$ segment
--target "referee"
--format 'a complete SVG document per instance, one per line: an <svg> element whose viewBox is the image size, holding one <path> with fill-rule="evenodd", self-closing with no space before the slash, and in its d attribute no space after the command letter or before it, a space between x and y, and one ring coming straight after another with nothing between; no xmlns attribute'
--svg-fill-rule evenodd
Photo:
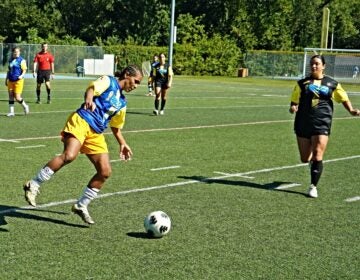
<svg viewBox="0 0 360 280"><path fill-rule="evenodd" d="M47 93L47 103L50 104L51 102L51 91L50 78L54 79L54 58L52 54L48 50L48 44L44 42L41 45L41 52L37 53L34 59L33 73L33 77L37 79L37 84L36 91L37 99L36 103L41 104L40 96L41 88L41 84L45 82Z"/></svg>

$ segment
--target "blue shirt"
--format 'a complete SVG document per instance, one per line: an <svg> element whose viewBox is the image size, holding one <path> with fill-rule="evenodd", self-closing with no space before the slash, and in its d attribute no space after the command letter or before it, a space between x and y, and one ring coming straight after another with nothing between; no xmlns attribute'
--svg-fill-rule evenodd
<svg viewBox="0 0 360 280"><path fill-rule="evenodd" d="M16 58L11 58L9 61L8 71L7 78L11 81L13 82L19 80L19 76L21 76L23 72L23 70L25 70L27 69L26 65L26 61L20 56Z"/></svg>
<svg viewBox="0 0 360 280"><path fill-rule="evenodd" d="M82 105L77 111L77 112L90 126L96 133L103 133L106 128L113 117L120 119L111 123L115 123L112 126L121 128L124 121L124 113L119 112L126 110L127 101L125 97L122 93L122 90L119 84L117 79L111 76L103 76L98 79L90 84L89 87L94 86L94 93L93 102L97 105L94 111L84 109L84 102Z"/></svg>

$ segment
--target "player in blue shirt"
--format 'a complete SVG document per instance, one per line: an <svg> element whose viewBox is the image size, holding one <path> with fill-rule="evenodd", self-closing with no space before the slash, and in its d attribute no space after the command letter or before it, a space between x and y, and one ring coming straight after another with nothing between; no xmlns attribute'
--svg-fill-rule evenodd
<svg viewBox="0 0 360 280"><path fill-rule="evenodd" d="M20 48L15 46L12 50L12 56L9 62L8 71L6 77L5 84L8 88L9 100L9 112L7 115L9 118L15 116L14 108L15 100L23 107L25 114L29 114L29 106L25 102L21 95L22 95L24 84L24 77L27 70L26 60L20 56Z"/></svg>
<svg viewBox="0 0 360 280"><path fill-rule="evenodd" d="M25 198L30 205L36 206L36 197L39 192L40 185L44 182L50 180L53 175L64 166L72 162L78 156L79 152L86 154L89 159L94 166L97 172L91 179L86 186L83 194L77 202L72 207L72 211L77 214L88 224L95 224L89 213L87 207L91 201L95 198L105 182L109 178L111 171L107 145L103 133L109 125L112 132L120 147L119 155L121 160L130 160L132 155L132 150L127 144L121 132L125 121L126 109L127 101L123 92L129 92L137 88L143 77L142 72L138 66L134 65L130 65L124 69L121 73L115 73L115 77L109 76L103 76L96 80L90 83L85 93L84 102L78 110L70 115L61 133L64 149L63 153L55 157L46 164L38 173L35 177L24 184Z"/></svg>

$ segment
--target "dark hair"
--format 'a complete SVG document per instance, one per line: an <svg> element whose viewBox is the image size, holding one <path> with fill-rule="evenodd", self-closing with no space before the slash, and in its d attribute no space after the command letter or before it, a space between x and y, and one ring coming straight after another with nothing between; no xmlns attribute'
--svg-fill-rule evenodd
<svg viewBox="0 0 360 280"><path fill-rule="evenodd" d="M310 60L310 63L313 59L317 58L321 60L323 64L326 64L324 56L320 54L315 54L317 55L313 55Z"/></svg>
<svg viewBox="0 0 360 280"><path fill-rule="evenodd" d="M128 75L133 77L137 75L137 74L141 74L142 77L143 75L143 73L140 67L134 64L135 65L130 65L125 68L120 72L121 71L116 71L114 74L114 76L120 79L120 80L125 78L125 74L129 74Z"/></svg>
<svg viewBox="0 0 360 280"><path fill-rule="evenodd" d="M20 47L16 46L12 48L12 52L13 52L17 49L21 50Z"/></svg>

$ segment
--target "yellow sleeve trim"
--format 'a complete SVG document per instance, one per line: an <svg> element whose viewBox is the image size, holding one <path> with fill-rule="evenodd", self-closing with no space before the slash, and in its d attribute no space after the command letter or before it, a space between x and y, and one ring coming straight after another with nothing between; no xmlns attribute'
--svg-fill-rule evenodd
<svg viewBox="0 0 360 280"><path fill-rule="evenodd" d="M349 98L346 92L342 87L340 83L339 82L336 88L333 92L333 98L336 102L341 103L346 102L344 101L349 101Z"/></svg>
<svg viewBox="0 0 360 280"><path fill-rule="evenodd" d="M94 96L98 96L102 94L110 85L110 78L107 76L102 76L96 80L91 82L88 87L88 88L93 87L94 89Z"/></svg>
<svg viewBox="0 0 360 280"><path fill-rule="evenodd" d="M297 84L296 84L293 90L291 97L291 102L298 104L299 104L300 100L301 90L300 86Z"/></svg>
<svg viewBox="0 0 360 280"><path fill-rule="evenodd" d="M110 126L113 127L117 128L122 129L125 123L126 109L126 107L122 109L110 120Z"/></svg>

